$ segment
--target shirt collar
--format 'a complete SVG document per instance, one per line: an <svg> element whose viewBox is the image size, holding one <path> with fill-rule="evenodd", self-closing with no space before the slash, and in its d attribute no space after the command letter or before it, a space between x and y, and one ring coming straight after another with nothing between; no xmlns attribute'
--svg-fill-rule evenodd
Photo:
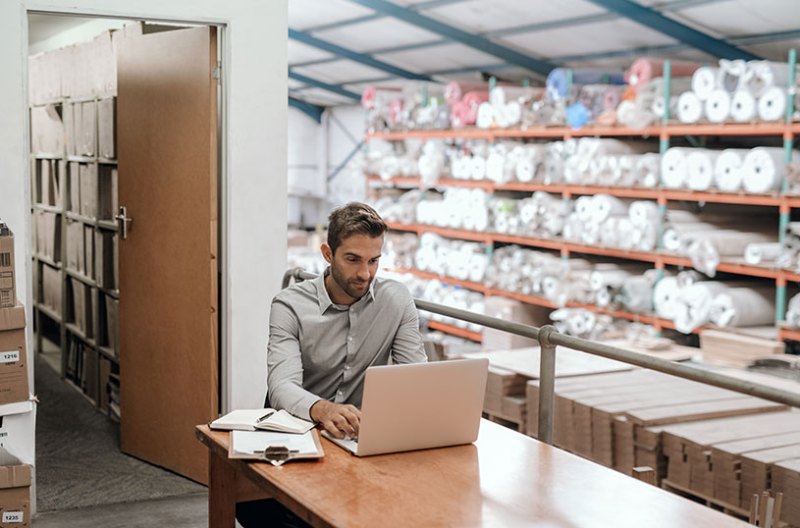
<svg viewBox="0 0 800 528"><path fill-rule="evenodd" d="M317 296L320 309L320 313L324 313L330 306L334 305L325 286L325 279L330 273L330 266L328 266L323 273L313 280L317 289ZM366 296L370 301L374 301L375 295L374 290L377 277L370 284L367 294L366 294L354 304L361 302Z"/></svg>

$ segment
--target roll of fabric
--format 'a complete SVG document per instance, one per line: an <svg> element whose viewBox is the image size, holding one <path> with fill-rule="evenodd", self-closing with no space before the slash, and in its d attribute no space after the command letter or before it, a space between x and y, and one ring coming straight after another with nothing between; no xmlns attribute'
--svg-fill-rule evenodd
<svg viewBox="0 0 800 528"><path fill-rule="evenodd" d="M484 180L486 177L486 157L482 155L477 154L473 154L471 160L470 175L470 179L475 180Z"/></svg>
<svg viewBox="0 0 800 528"><path fill-rule="evenodd" d="M621 85L625 84L624 74L619 72L611 72L600 69L572 69L572 85L571 87L569 82L569 73L568 69L562 68L555 68L549 72L546 81L547 94L549 98L555 101L565 99L568 95L572 86L576 86L591 84L608 84Z"/></svg>
<svg viewBox="0 0 800 528"><path fill-rule="evenodd" d="M790 326L794 328L800 328L800 294L795 294L789 301L787 307L786 319L786 323Z"/></svg>
<svg viewBox="0 0 800 528"><path fill-rule="evenodd" d="M745 155L742 166L742 186L748 193L764 193L780 189L783 179L786 162L783 148L775 147L757 147L752 149Z"/></svg>
<svg viewBox="0 0 800 528"><path fill-rule="evenodd" d="M747 149L725 149L720 153L715 162L714 167L714 179L716 187L721 191L731 193L736 192L741 188L742 182L742 169L744 158L748 151Z"/></svg>
<svg viewBox="0 0 800 528"><path fill-rule="evenodd" d="M472 83L452 81L445 86L444 95L446 102L451 105L463 100L465 96L468 92L484 92L488 94L488 83Z"/></svg>
<svg viewBox="0 0 800 528"><path fill-rule="evenodd" d="M677 116L680 122L686 124L692 124L698 122L703 115L704 108L702 99L700 99L696 91L688 91L683 93L679 96L677 110ZM709 97L711 92L708 93L707 97Z"/></svg>
<svg viewBox="0 0 800 528"><path fill-rule="evenodd" d="M488 129L495 126L495 122L494 109L490 102L487 101L479 104L476 119L476 127L483 129Z"/></svg>
<svg viewBox="0 0 800 528"><path fill-rule="evenodd" d="M758 115L760 120L765 121L779 121L784 119L788 100L786 89L781 87L774 86L765 90L762 95L758 98Z"/></svg>
<svg viewBox="0 0 800 528"><path fill-rule="evenodd" d="M748 64L748 75L746 81L746 88L756 97L760 97L768 89L774 87L784 88L787 87L790 74L789 64L767 61L750 61Z"/></svg>
<svg viewBox="0 0 800 528"><path fill-rule="evenodd" d="M684 147L672 147L665 152L661 159L661 179L664 186L670 188L681 188L686 184L687 174L687 165L686 158L695 149Z"/></svg>
<svg viewBox="0 0 800 528"><path fill-rule="evenodd" d="M620 293L618 297L626 308L633 313L644 313L652 311L653 301L653 283L648 273L631 277L622 285Z"/></svg>
<svg viewBox="0 0 800 528"><path fill-rule="evenodd" d="M686 156L686 168L687 176L686 183L689 189L697 191L706 191L712 187L714 180L714 167L720 151L716 151L704 149L695 149Z"/></svg>
<svg viewBox="0 0 800 528"><path fill-rule="evenodd" d="M656 313L659 317L671 320L675 318L679 308L677 302L677 296L679 289L678 278L670 276L665 276L655 284L653 295L653 302Z"/></svg>
<svg viewBox="0 0 800 528"><path fill-rule="evenodd" d="M715 276L717 268L723 257L743 257L746 246L751 243L774 242L775 235L764 233L747 232L735 230L716 230L718 231L694 233L694 239L687 251L687 255L691 260L694 268L711 277Z"/></svg>
<svg viewBox="0 0 800 528"><path fill-rule="evenodd" d="M744 86L745 81L747 77L748 71L747 61L741 60L732 60L720 59L719 64L719 68L717 72L717 88L721 89L729 93L732 93Z"/></svg>
<svg viewBox="0 0 800 528"><path fill-rule="evenodd" d="M764 326L774 324L775 316L775 288L771 286L752 286L750 287L733 287L717 295L712 301L709 313L709 321L717 326L728 327Z"/></svg>
<svg viewBox="0 0 800 528"><path fill-rule="evenodd" d="M633 225L638 227L653 223L660 223L661 219L661 215L658 204L656 202L639 200L631 203L628 211L630 219Z"/></svg>
<svg viewBox="0 0 800 528"><path fill-rule="evenodd" d="M709 322L709 316L714 298L719 294L729 290L725 283L713 281L701 281L679 290L676 300L677 308L675 316L673 320L677 331L688 334L699 327Z"/></svg>
<svg viewBox="0 0 800 528"><path fill-rule="evenodd" d="M731 96L729 92L723 89L715 89L705 101L705 114L709 121L716 123L721 123L727 120L730 116L731 104Z"/></svg>
<svg viewBox="0 0 800 528"><path fill-rule="evenodd" d="M780 256L782 249L782 244L776 242L774 243L758 243L748 244L745 248L745 252L744 254L745 260L748 264L755 265L765 262L770 262L774 261Z"/></svg>
<svg viewBox="0 0 800 528"><path fill-rule="evenodd" d="M757 101L749 89L740 89L735 92L731 100L730 114L734 121L739 122L749 122L755 120L757 113Z"/></svg>
<svg viewBox="0 0 800 528"><path fill-rule="evenodd" d="M718 87L717 82L719 68L706 66L704 66L697 69L692 76L692 93L701 101L703 101L709 97L713 90L714 90Z"/></svg>
<svg viewBox="0 0 800 528"><path fill-rule="evenodd" d="M637 158L635 169L635 183L643 187L652 188L657 186L660 181L660 156L656 153L645 153Z"/></svg>
<svg viewBox="0 0 800 528"><path fill-rule="evenodd" d="M652 79L663 75L665 60L660 58L642 57L633 62L628 70L625 72L624 77L627 83L636 90L640 88ZM691 77L694 72L700 67L700 64L682 61L670 61L670 74L672 78L685 77Z"/></svg>

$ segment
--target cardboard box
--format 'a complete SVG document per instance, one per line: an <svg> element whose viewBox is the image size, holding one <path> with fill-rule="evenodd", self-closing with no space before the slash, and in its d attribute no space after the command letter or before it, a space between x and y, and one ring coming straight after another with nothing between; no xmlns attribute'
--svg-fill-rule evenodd
<svg viewBox="0 0 800 528"><path fill-rule="evenodd" d="M31 479L31 466L24 464L0 467L0 528L18 528L31 526L31 497L30 493Z"/></svg>
<svg viewBox="0 0 800 528"><path fill-rule="evenodd" d="M70 162L68 169L68 181L67 185L68 189L68 202L66 205L66 209L75 213L80 213L80 206L81 202L80 191L80 164L77 162Z"/></svg>
<svg viewBox="0 0 800 528"><path fill-rule="evenodd" d="M93 219L97 216L98 204L98 179L97 166L94 164L81 164L80 169L80 214Z"/></svg>
<svg viewBox="0 0 800 528"><path fill-rule="evenodd" d="M25 313L24 308L20 303L14 307L0 309L0 404L24 401L29 398L28 371L26 354L25 327Z"/></svg>
<svg viewBox="0 0 800 528"><path fill-rule="evenodd" d="M116 350L118 339L119 313L119 301L109 296L105 296L106 319L107 339L108 347Z"/></svg>
<svg viewBox="0 0 800 528"><path fill-rule="evenodd" d="M15 276L14 239L13 234L4 224L0 224L0 308L14 307L16 303Z"/></svg>
<svg viewBox="0 0 800 528"><path fill-rule="evenodd" d="M97 106L95 101L88 101L81 103L81 113L79 137L79 155L93 157L96 153L96 140Z"/></svg>
<svg viewBox="0 0 800 528"><path fill-rule="evenodd" d="M4 449L9 455L15 457L19 463L28 464L34 464L35 456L35 416L36 406L34 400L29 400L4 405L0 405L0 448Z"/></svg>
<svg viewBox="0 0 800 528"><path fill-rule="evenodd" d="M97 111L98 115L98 157L103 158L113 159L117 156L115 147L116 137L115 119L116 111L116 98L108 98L106 99L101 99L98 103Z"/></svg>
<svg viewBox="0 0 800 528"><path fill-rule="evenodd" d="M42 264L41 269L42 293L42 301L44 305L58 315L61 315L62 305L62 294L61 271L46 264Z"/></svg>

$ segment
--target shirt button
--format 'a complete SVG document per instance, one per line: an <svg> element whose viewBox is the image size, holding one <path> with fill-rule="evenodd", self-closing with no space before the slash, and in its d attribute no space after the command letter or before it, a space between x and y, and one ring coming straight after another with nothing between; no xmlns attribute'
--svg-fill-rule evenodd
<svg viewBox="0 0 800 528"><path fill-rule="evenodd" d="M350 366L349 365L345 365L344 368L345 370L349 370L350 368Z"/></svg>
<svg viewBox="0 0 800 528"><path fill-rule="evenodd" d="M347 340L351 342L353 338L351 337L353 336L348 336Z"/></svg>

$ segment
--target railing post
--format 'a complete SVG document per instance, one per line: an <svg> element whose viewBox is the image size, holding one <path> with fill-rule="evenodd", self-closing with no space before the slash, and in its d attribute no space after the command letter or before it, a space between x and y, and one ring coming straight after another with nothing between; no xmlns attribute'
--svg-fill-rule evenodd
<svg viewBox="0 0 800 528"><path fill-rule="evenodd" d="M538 440L548 444L552 445L553 429L554 398L555 362L556 346L550 342L550 335L557 331L553 325L546 325L540 328L538 338L540 346L539 398L538 419Z"/></svg>

